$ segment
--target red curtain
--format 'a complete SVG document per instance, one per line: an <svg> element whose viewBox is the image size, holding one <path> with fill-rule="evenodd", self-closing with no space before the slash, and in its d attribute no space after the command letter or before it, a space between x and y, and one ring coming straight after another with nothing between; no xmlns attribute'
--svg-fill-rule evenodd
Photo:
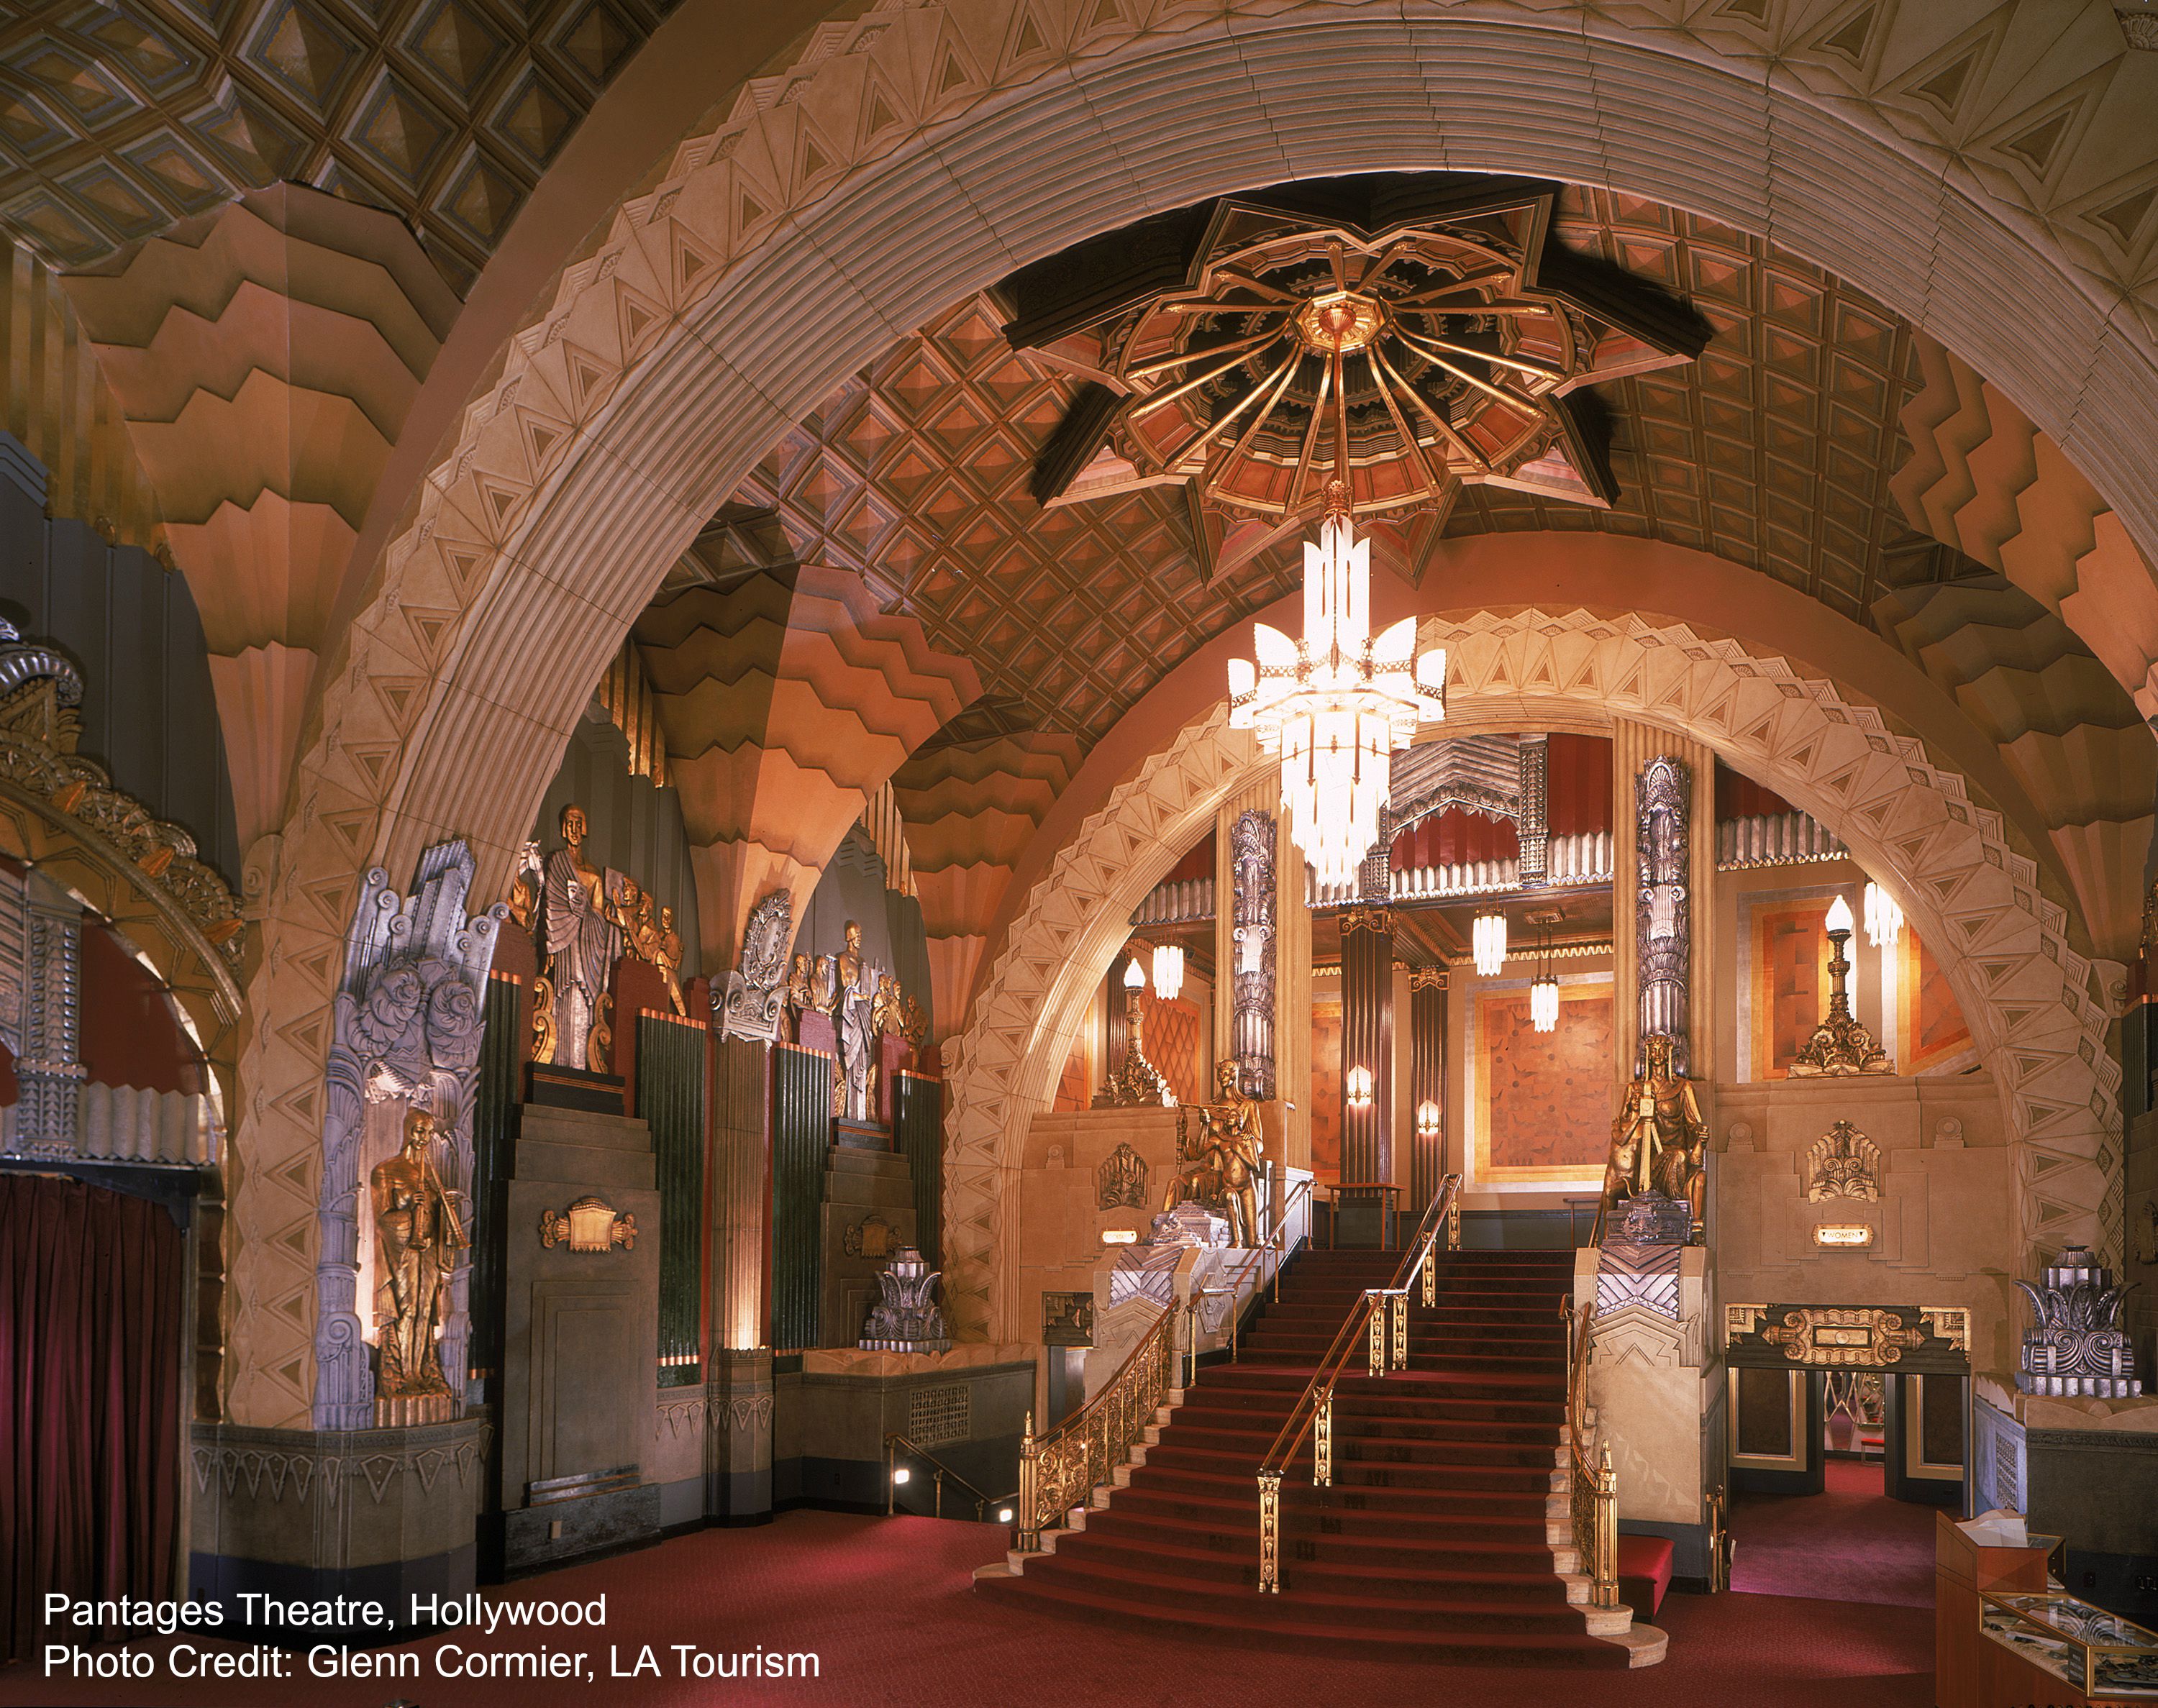
<svg viewBox="0 0 2158 1708"><path fill-rule="evenodd" d="M90 1597L171 1596L178 1511L184 1241L169 1212L157 1205L70 1179L0 1172L0 1661L35 1655L43 1629L42 1597L49 1588Z"/></svg>

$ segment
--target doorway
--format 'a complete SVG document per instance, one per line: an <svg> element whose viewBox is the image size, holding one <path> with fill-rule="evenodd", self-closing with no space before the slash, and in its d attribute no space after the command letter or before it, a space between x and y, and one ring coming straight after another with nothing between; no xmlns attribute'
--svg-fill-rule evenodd
<svg viewBox="0 0 2158 1708"><path fill-rule="evenodd" d="M1961 1506L1966 1377L1848 1368L1833 1370L1736 1365L1727 1370L1729 1525L1733 1547L1730 1587L1736 1592L1918 1607L1933 1605L1934 1505Z"/></svg>

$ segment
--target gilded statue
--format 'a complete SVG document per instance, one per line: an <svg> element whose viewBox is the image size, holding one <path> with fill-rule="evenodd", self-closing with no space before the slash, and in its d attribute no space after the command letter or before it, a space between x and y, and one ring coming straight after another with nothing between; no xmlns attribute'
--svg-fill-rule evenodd
<svg viewBox="0 0 2158 1708"><path fill-rule="evenodd" d="M1707 1131L1691 1081L1672 1072L1673 1040L1668 1034L1652 1034L1644 1040L1645 1071L1629 1085L1614 1123L1603 1192L1607 1205L1652 1189L1689 1206L1696 1230L1701 1226L1704 1210L1705 1160Z"/></svg>
<svg viewBox="0 0 2158 1708"><path fill-rule="evenodd" d="M1197 1107L1200 1129L1180 1160L1183 1164L1164 1196L1163 1210L1167 1212L1188 1199L1221 1210L1230 1223L1231 1246L1250 1247L1258 1238L1257 1179L1263 1148L1257 1103L1242 1093L1238 1064L1232 1059L1222 1061L1216 1075L1218 1101Z"/></svg>
<svg viewBox="0 0 2158 1708"><path fill-rule="evenodd" d="M875 996L871 1004L870 1023L872 1031L878 1036L903 1036L905 1029L902 996L896 978L890 973L880 973L877 977Z"/></svg>
<svg viewBox="0 0 2158 1708"><path fill-rule="evenodd" d="M844 947L835 960L840 1045L844 1088L844 1114L859 1122L870 1119L873 1087L871 1071L872 1037L870 1008L873 989L865 984L866 965L862 954L862 928L850 920L845 925Z"/></svg>
<svg viewBox="0 0 2158 1708"><path fill-rule="evenodd" d="M541 888L543 973L553 993L557 1064L607 1071L611 1038L607 1014L611 971L622 947L622 918L606 894L604 877L582 854L588 822L581 808L572 803L563 809L560 823L563 845L545 856Z"/></svg>
<svg viewBox="0 0 2158 1708"><path fill-rule="evenodd" d="M908 994L903 999L902 1030L918 1060L927 1045L928 1038L928 1022L927 1014L914 996Z"/></svg>
<svg viewBox="0 0 2158 1708"><path fill-rule="evenodd" d="M792 1015L797 1042L801 1014L818 1008L813 991L810 957L805 952L798 952L793 955L785 988L785 1004Z"/></svg>
<svg viewBox="0 0 2158 1708"><path fill-rule="evenodd" d="M665 983L676 1015L686 1018L687 1010L679 981L679 970L684 957L684 943L677 928L672 906L662 906L659 910L659 932L654 962Z"/></svg>
<svg viewBox="0 0 2158 1708"><path fill-rule="evenodd" d="M371 1170L369 1185L378 1244L374 1319L379 1333L378 1395L385 1399L447 1394L436 1337L447 1302L445 1283L470 1240L456 1203L444 1186L430 1156L437 1130L432 1113L416 1106L405 1116L400 1151Z"/></svg>

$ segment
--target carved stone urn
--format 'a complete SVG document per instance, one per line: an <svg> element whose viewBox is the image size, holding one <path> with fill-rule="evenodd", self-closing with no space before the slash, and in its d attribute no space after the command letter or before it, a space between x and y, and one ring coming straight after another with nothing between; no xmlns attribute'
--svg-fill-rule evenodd
<svg viewBox="0 0 2158 1708"><path fill-rule="evenodd" d="M942 1314L932 1298L941 1272L932 1270L916 1247L903 1246L878 1277L884 1298L872 1309L858 1346L864 1349L917 1353L943 1352L951 1345Z"/></svg>

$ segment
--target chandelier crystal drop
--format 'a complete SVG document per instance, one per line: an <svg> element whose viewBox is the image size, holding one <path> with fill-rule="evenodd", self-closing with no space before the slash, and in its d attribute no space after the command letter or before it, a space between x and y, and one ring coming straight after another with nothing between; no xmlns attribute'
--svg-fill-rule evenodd
<svg viewBox="0 0 2158 1708"><path fill-rule="evenodd" d="M1329 358L1326 385L1337 403L1334 475L1325 486L1319 540L1304 547L1304 637L1299 642L1265 624L1254 625L1254 658L1229 662L1230 727L1253 730L1262 751L1280 755L1280 785L1293 837L1324 885L1340 886L1353 880L1381 835L1392 751L1411 743L1419 723L1443 720L1445 653L1416 653L1415 619L1407 618L1372 636L1370 591L1370 542L1356 539L1351 516L1347 430L1341 381L1341 353L1367 335L1364 301L1346 292L1310 303L1296 324L1309 348Z"/></svg>
<svg viewBox="0 0 2158 1708"><path fill-rule="evenodd" d="M1480 977L1495 977L1503 967L1507 953L1507 921L1503 913L1476 916L1472 926L1472 951L1474 966Z"/></svg>
<svg viewBox="0 0 2158 1708"><path fill-rule="evenodd" d="M1869 880L1864 891L1865 929L1869 943L1876 947L1893 947L1898 941L1904 920L1902 911L1892 895L1879 885Z"/></svg>

